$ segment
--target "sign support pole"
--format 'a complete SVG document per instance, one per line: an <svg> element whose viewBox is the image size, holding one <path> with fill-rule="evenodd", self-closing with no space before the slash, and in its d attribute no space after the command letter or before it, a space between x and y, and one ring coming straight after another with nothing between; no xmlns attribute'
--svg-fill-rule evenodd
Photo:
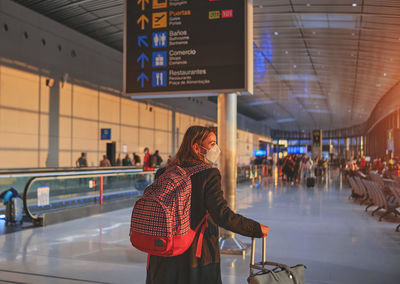
<svg viewBox="0 0 400 284"><path fill-rule="evenodd" d="M236 211L236 193L237 171L237 119L237 93L230 93L228 94L220 94L218 97L218 143L221 149L221 154L218 161L218 166L221 173L222 181L222 188L229 207L234 211ZM247 246L238 239L236 237L234 233L221 228L219 241L221 253L230 254L244 254Z"/></svg>

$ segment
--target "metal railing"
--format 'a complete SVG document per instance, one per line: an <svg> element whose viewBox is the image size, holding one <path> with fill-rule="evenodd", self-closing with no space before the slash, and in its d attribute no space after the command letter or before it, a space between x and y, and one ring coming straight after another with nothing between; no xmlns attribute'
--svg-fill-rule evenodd
<svg viewBox="0 0 400 284"><path fill-rule="evenodd" d="M35 222L40 221L41 215L45 212L49 212L95 204L101 205L105 202L116 200L131 198L135 196L140 196L147 185L153 182L154 176L154 171L143 171L139 169L129 169L119 170L110 169L106 170L98 170L46 173L37 174L29 179L23 193L24 213Z"/></svg>

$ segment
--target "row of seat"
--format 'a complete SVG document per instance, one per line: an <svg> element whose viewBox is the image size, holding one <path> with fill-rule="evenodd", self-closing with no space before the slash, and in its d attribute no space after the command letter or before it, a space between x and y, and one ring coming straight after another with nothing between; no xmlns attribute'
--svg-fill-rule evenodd
<svg viewBox="0 0 400 284"><path fill-rule="evenodd" d="M377 174L371 171L368 176L364 178L363 175L356 174L346 177L352 189L352 193L350 197L356 201L360 202L360 205L368 205L365 209L366 213L370 207L376 207L372 213L372 217L379 211L383 211L383 213L378 220L380 221L389 214L393 214L396 216L400 215L398 208L400 208L400 184L393 180L384 180ZM400 231L400 224L396 227L396 231Z"/></svg>

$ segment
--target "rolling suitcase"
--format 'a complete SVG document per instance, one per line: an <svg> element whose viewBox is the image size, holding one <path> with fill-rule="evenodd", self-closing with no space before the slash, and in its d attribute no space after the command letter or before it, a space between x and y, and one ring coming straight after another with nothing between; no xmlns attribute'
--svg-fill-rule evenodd
<svg viewBox="0 0 400 284"><path fill-rule="evenodd" d="M23 222L23 202L21 198L19 197L12 197L6 204L6 217L5 215L6 225L10 223L18 223L22 224Z"/></svg>
<svg viewBox="0 0 400 284"><path fill-rule="evenodd" d="M288 265L272 262L266 262L266 238L263 238L262 251L262 261L256 263L254 262L255 254L255 238L252 238L251 254L250 267L250 275L247 281L251 284L305 284L304 276L304 272L305 266L301 264L292 267L286 266ZM267 268L268 265L272 268Z"/></svg>
<svg viewBox="0 0 400 284"><path fill-rule="evenodd" d="M314 187L315 185L315 178L313 177L308 177L306 181L307 188L308 187Z"/></svg>

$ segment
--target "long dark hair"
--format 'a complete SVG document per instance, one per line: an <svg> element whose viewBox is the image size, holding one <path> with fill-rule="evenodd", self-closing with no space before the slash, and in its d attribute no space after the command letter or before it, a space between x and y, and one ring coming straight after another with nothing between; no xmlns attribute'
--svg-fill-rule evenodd
<svg viewBox="0 0 400 284"><path fill-rule="evenodd" d="M198 156L193 150L192 146L197 143L197 144L201 145L203 141L207 138L210 133L214 132L212 128L200 126L192 126L187 129L185 134L181 145L171 164L172 165L176 165L181 166L184 164L200 164L205 162L198 157Z"/></svg>

